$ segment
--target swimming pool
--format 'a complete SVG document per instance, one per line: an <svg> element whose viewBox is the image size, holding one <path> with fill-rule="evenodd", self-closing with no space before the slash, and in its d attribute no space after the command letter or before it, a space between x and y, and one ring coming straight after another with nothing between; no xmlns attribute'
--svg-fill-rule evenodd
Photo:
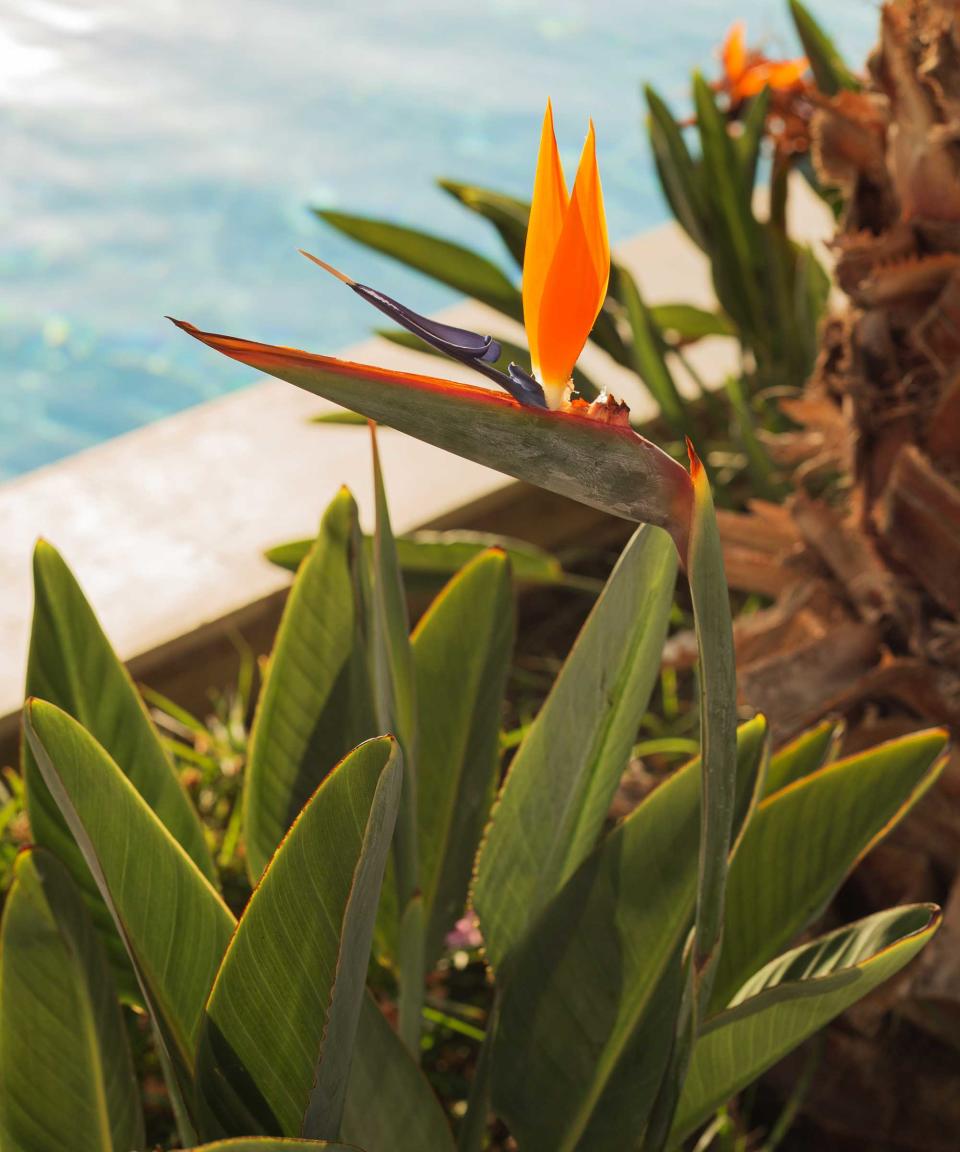
<svg viewBox="0 0 960 1152"><path fill-rule="evenodd" d="M611 234L622 238L666 219L642 133L641 79L680 105L692 66L708 67L733 10L719 0L475 0L467 6L444 0L131 0L6 0L0 15L0 481L250 382L253 374L198 349L162 319L170 312L212 329L331 352L363 336L372 324L368 310L295 254L304 245L425 312L449 303L451 294L330 232L307 211L311 203L380 215L443 232L499 256L497 239L432 185L441 174L528 195L544 99L553 95L561 151L572 172L589 115L595 116ZM873 41L876 15L870 0L839 4L811 3L854 63ZM783 0L736 0L736 14L747 19L751 39L766 37L773 50L796 51Z"/></svg>

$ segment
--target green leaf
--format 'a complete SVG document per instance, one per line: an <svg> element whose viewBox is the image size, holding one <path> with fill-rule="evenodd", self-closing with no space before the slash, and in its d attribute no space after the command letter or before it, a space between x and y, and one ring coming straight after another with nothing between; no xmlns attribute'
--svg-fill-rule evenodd
<svg viewBox="0 0 960 1152"><path fill-rule="evenodd" d="M772 756L768 769L763 794L769 796L796 781L812 773L834 759L843 734L843 726L838 720L825 720L815 727L802 734Z"/></svg>
<svg viewBox="0 0 960 1152"><path fill-rule="evenodd" d="M521 583L541 585L556 585L564 583L565 575L559 561L546 551L524 541L493 533L465 530L421 531L395 539L398 560L405 577L445 578L452 576L490 548L497 548L506 555L514 578ZM314 539L303 539L275 546L265 553L266 558L278 566L295 573L314 544ZM371 548L371 538L367 537L364 542L367 548Z"/></svg>
<svg viewBox="0 0 960 1152"><path fill-rule="evenodd" d="M925 945L939 926L940 912L932 905L915 905L879 913L795 949L766 966L739 991L731 1007L708 1022L697 1043L671 1136L672 1147L693 1131L720 1106L819 1029L903 968Z"/></svg>
<svg viewBox="0 0 960 1152"><path fill-rule="evenodd" d="M529 203L490 189L441 178L438 183L441 188L467 208L492 223L519 268L523 266L526 238L530 208Z"/></svg>
<svg viewBox="0 0 960 1152"><path fill-rule="evenodd" d="M665 527L673 535L681 555L685 555L691 500L690 478L679 463L629 429L570 414L522 406L487 389L456 384L438 378L400 373L206 332L178 320L178 327L221 353L451 452L621 517Z"/></svg>
<svg viewBox="0 0 960 1152"><path fill-rule="evenodd" d="M234 927L233 917L214 889L104 749L71 716L49 703L30 699L24 709L25 732L40 773L72 833L127 950L166 1060L176 1081L171 1086L186 1102L192 1097L192 1073L204 1003Z"/></svg>
<svg viewBox="0 0 960 1152"><path fill-rule="evenodd" d="M412 639L419 716L418 803L420 882L426 917L425 967L429 970L440 955L445 935L464 910L474 855L492 803L498 775L500 730L505 688L513 644L513 602L509 560L504 553L493 549L478 557L452 579L418 624Z"/></svg>
<svg viewBox="0 0 960 1152"><path fill-rule="evenodd" d="M718 298L727 313L752 335L763 330L765 323L763 288L767 252L753 211L744 171L711 88L700 74L694 74L694 98L702 151L702 174L708 218L711 264Z"/></svg>
<svg viewBox="0 0 960 1152"><path fill-rule="evenodd" d="M444 1111L425 1077L397 1035L384 1018L372 997L367 994L361 1013L351 1069L341 1137L371 1152L454 1152L454 1143Z"/></svg>
<svg viewBox="0 0 960 1152"><path fill-rule="evenodd" d="M907 813L940 772L947 733L936 730L908 736L831 764L800 779L763 802L747 828L728 875L723 949L713 991L712 1010L720 1010L746 978L779 952L822 913L848 873L873 845Z"/></svg>
<svg viewBox="0 0 960 1152"><path fill-rule="evenodd" d="M565 663L548 698L516 754L477 859L473 900L481 922L488 960L495 969L522 938L534 918L595 845L658 675L676 578L676 558L664 534L643 527L628 544Z"/></svg>
<svg viewBox="0 0 960 1152"><path fill-rule="evenodd" d="M685 303L669 303L648 306L648 311L654 323L664 334L669 343L676 344L687 344L708 336L736 336L736 329L728 317L721 312L712 312Z"/></svg>
<svg viewBox="0 0 960 1152"><path fill-rule="evenodd" d="M790 10L805 53L809 60L818 89L828 96L833 96L845 89L857 91L861 88L861 83L845 64L834 42L823 30L806 7L800 0L790 0Z"/></svg>
<svg viewBox="0 0 960 1152"><path fill-rule="evenodd" d="M709 973L716 963L724 912L724 892L737 803L736 788L736 677L731 617L722 550L711 491L704 468L694 454L692 458L695 498L688 562L688 574L700 663L700 718L703 808L693 963L699 979L709 985Z"/></svg>
<svg viewBox="0 0 960 1152"><path fill-rule="evenodd" d="M195 1147L191 1152L285 1152L312 1152L312 1150L326 1150L326 1152L363 1152L354 1145L348 1145L323 1141L306 1141L298 1139L268 1138L235 1138Z"/></svg>
<svg viewBox="0 0 960 1152"><path fill-rule="evenodd" d="M696 893L701 767L696 759L666 780L586 859L535 922L510 967L493 1055L495 1103L523 1148L533 1152L620 1152L626 1133L641 1133L670 1054L680 994L680 954L692 920ZM760 718L742 726L738 734L738 821L746 820L766 749L766 723Z"/></svg>
<svg viewBox="0 0 960 1152"><path fill-rule="evenodd" d="M50 701L78 720L105 749L169 831L179 841L210 882L215 883L216 874L200 822L127 671L114 652L91 607L65 562L49 543L40 540L34 554L35 601L25 693ZM35 843L48 848L63 861L82 890L104 939L124 995L136 996L124 952L96 886L69 831L36 766L28 742L23 741L21 755L32 835Z"/></svg>
<svg viewBox="0 0 960 1152"><path fill-rule="evenodd" d="M651 145L663 192L676 219L694 242L702 249L707 248L707 221L703 178L686 145L680 128L666 104L652 88L647 85L645 92L649 113L648 126Z"/></svg>
<svg viewBox="0 0 960 1152"><path fill-rule="evenodd" d="M329 506L287 600L268 667L251 734L249 760L245 776L244 827L248 873L255 884L290 825L329 771L355 746L374 732L359 592L359 529L355 502L347 490L342 488Z"/></svg>
<svg viewBox="0 0 960 1152"><path fill-rule="evenodd" d="M633 367L651 393L668 425L679 435L685 435L689 430L685 403L680 395L666 360L666 343L657 323L641 297L635 281L626 269L620 267L617 271L619 291L631 329Z"/></svg>
<svg viewBox="0 0 960 1152"><path fill-rule="evenodd" d="M520 294L501 269L484 257L460 245L417 230L383 221L329 210L315 209L315 214L337 230L371 248L395 259L406 266L418 271L457 291L474 298L517 320L522 320L522 304Z"/></svg>
<svg viewBox="0 0 960 1152"><path fill-rule="evenodd" d="M409 619L395 538L391 526L378 449L375 424L371 425L376 521L371 562L372 604L372 658L376 715L381 730L396 733L403 754L404 770L401 800L394 847L392 879L396 895L388 893L383 904L379 937L390 942L390 921L395 917L399 935L394 949L400 962L398 1007L401 1035L411 1051L418 1054L423 990L424 924L422 903L419 892L418 775L419 740L415 669L409 634Z"/></svg>
<svg viewBox="0 0 960 1152"><path fill-rule="evenodd" d="M37 1152L111 1152L143 1147L145 1138L138 1086L107 956L79 891L62 864L42 849L29 849L19 856L0 931L0 1142L6 1148Z"/></svg>
<svg viewBox="0 0 960 1152"><path fill-rule="evenodd" d="M198 1088L212 1135L251 1132L332 1140L338 1135L365 980L379 894L399 803L402 775L399 751L393 738L382 737L359 746L325 779L301 813L274 856L246 908L228 947L207 1004L197 1065Z"/></svg>
<svg viewBox="0 0 960 1152"><path fill-rule="evenodd" d="M644 1149L662 1149L667 1138L704 1009L708 1003L721 951L726 881L731 850L737 845L737 821L743 804L737 789L736 706L736 678L731 615L722 548L709 482L703 465L688 440L694 496L687 565L699 659L701 767L701 826L699 846L696 909L693 935L684 958L684 985L676 1021L674 1044L644 1139Z"/></svg>
<svg viewBox="0 0 960 1152"><path fill-rule="evenodd" d="M752 198L756 182L757 169L763 141L765 137L766 121L770 103L770 90L765 87L758 95L751 100L746 114L742 121L742 132L734 142L742 165L743 179L747 195Z"/></svg>

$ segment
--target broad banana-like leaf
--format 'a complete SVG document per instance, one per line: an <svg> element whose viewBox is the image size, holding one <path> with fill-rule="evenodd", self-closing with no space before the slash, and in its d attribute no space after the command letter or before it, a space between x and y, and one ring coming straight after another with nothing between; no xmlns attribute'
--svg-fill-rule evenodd
<svg viewBox="0 0 960 1152"><path fill-rule="evenodd" d="M375 733L358 584L361 577L356 504L348 491L342 488L325 513L318 534L298 575L284 609L254 721L244 787L244 833L248 872L255 885L292 822L326 775L355 746Z"/></svg>
<svg viewBox="0 0 960 1152"><path fill-rule="evenodd" d="M940 911L933 905L914 905L879 913L801 946L771 962L742 987L728 1008L707 1023L698 1039L671 1135L671 1147L675 1147L713 1112L799 1044L905 966L927 943L940 924Z"/></svg>
<svg viewBox="0 0 960 1152"><path fill-rule="evenodd" d="M338 1138L379 895L399 803L402 775L401 759L396 741L384 736L355 748L323 781L278 848L246 908L226 952L206 1006L197 1064L197 1086L203 1102L204 1129L214 1135L264 1134L329 1139Z"/></svg>
<svg viewBox="0 0 960 1152"><path fill-rule="evenodd" d="M536 1152L616 1152L624 1147L624 1133L642 1132L665 1070L673 1041L681 988L680 955L693 919L697 885L697 852L700 835L701 763L695 759L663 783L584 861L531 927L509 968L493 1053L493 1101L523 1148ZM746 820L759 781L766 745L766 722L760 717L741 727L738 737L737 823Z"/></svg>
<svg viewBox="0 0 960 1152"><path fill-rule="evenodd" d="M631 429L581 415L523 406L509 397L483 388L453 383L439 378L407 374L205 332L183 322L175 321L185 332L225 355L446 450L621 517L665 527L676 540L681 556L685 556L692 497L691 479L679 463Z"/></svg>
<svg viewBox="0 0 960 1152"><path fill-rule="evenodd" d="M547 699L514 758L477 858L473 902L480 918L488 961L496 969L529 929L538 913L596 845L611 799L624 770L659 670L676 578L676 556L666 536L650 528L640 528L628 544L569 655Z"/></svg>
<svg viewBox="0 0 960 1152"><path fill-rule="evenodd" d="M84 594L64 560L47 541L38 541L33 559L35 601L26 682L26 695L51 701L79 721L106 750L171 834L178 840L210 882L216 884L216 873L200 822L124 665L119 660ZM21 755L33 841L53 851L66 865L83 892L105 942L124 996L136 998L136 988L125 954L94 881L36 765L28 741L23 741Z"/></svg>
<svg viewBox="0 0 960 1152"><path fill-rule="evenodd" d="M423 530L396 539L397 556L406 580L421 578L449 578L490 548L497 548L507 556L513 578L520 583L554 585L564 583L565 574L558 560L548 552L524 541L492 533L464 530L437 531ZM279 567L296 572L314 544L311 538L274 546L265 553L267 559ZM369 536L363 543L369 550L371 543Z"/></svg>
<svg viewBox="0 0 960 1152"><path fill-rule="evenodd" d="M31 849L19 855L0 930L0 1143L5 1149L37 1152L122 1152L143 1147L145 1138L140 1098L122 1015L106 954L80 893L63 864L42 849Z"/></svg>
<svg viewBox="0 0 960 1152"><path fill-rule="evenodd" d="M52 704L31 699L24 708L25 732L41 775L73 835L126 948L172 1076L171 1091L185 1107L192 1099L192 1075L204 1004L234 927L234 918L213 887L107 753L76 720Z"/></svg>
<svg viewBox="0 0 960 1152"><path fill-rule="evenodd" d="M324 1152L363 1152L354 1145L296 1139L272 1138L255 1138L237 1138L219 1141L194 1148L189 1152Z"/></svg>
<svg viewBox="0 0 960 1152"><path fill-rule="evenodd" d="M825 720L813 728L803 733L773 755L769 764L764 787L766 797L817 770L835 758L843 732L843 725L838 720Z"/></svg>
<svg viewBox="0 0 960 1152"><path fill-rule="evenodd" d="M379 220L328 210L317 209L316 215L337 230L371 248L395 259L407 266L421 272L459 292L472 297L518 320L522 320L522 305L520 293L499 267L484 257L460 245L414 229Z"/></svg>
<svg viewBox="0 0 960 1152"><path fill-rule="evenodd" d="M505 688L513 644L513 599L509 562L503 551L491 550L478 557L450 581L418 624L412 639L419 719L418 796L418 835L421 888L426 916L425 967L428 971L440 955L444 938L465 907L473 860L492 802L498 778L500 732Z"/></svg>
<svg viewBox="0 0 960 1152"><path fill-rule="evenodd" d="M403 1043L387 1022L372 997L368 993L361 1011L342 1125L342 1139L359 1145L368 1152L454 1152L454 1142L444 1111L427 1080Z"/></svg>
<svg viewBox="0 0 960 1152"><path fill-rule="evenodd" d="M748 826L728 876L723 948L712 996L713 1011L720 1010L749 976L782 950L823 911L848 873L879 839L897 823L934 782L942 767L947 735L942 729L910 735L829 765L802 778L762 803Z"/></svg>

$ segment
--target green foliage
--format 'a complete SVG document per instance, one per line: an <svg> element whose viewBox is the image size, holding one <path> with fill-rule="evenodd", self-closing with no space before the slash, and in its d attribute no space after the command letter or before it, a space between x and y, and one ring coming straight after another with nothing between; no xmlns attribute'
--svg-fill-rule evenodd
<svg viewBox="0 0 960 1152"><path fill-rule="evenodd" d="M398 810L402 775L400 755L395 740L383 738L360 745L331 772L297 817L270 862L231 939L206 1004L197 1067L198 1089L207 1118L204 1128L232 1136L256 1132L333 1139L340 1130L352 1050L364 993L365 975L381 883Z"/></svg>
<svg viewBox="0 0 960 1152"><path fill-rule="evenodd" d="M800 0L789 0L790 11L796 28L820 91L829 96L833 96L844 90L858 91L861 83L845 64L835 44Z"/></svg>
<svg viewBox="0 0 960 1152"><path fill-rule="evenodd" d="M474 536L394 538L374 435L375 534L364 540L351 494L336 494L313 541L281 545L270 558L296 574L261 688L242 787L233 791L216 863L169 751L210 773L239 746L232 709L224 751L200 753L183 739L162 741L70 571L48 544L37 547L23 770L36 847L21 855L0 928L0 1137L19 1152L129 1152L147 1141L120 999L147 1013L162 1074L181 1147L202 1151L454 1152L446 1112L419 1066L423 1018L449 1022L479 1047L458 1152L480 1151L490 1109L505 1120L523 1152L660 1152L676 1146L763 1071L908 962L938 928L933 906L892 909L811 940L805 936L852 867L909 809L940 771L946 735L933 730L837 760L838 728L826 722L771 757L765 718L738 726L730 607L710 483L691 446L691 471L625 426L522 407L488 394L234 340L183 327L209 344L371 419L643 526L630 539L535 719L522 718L517 750L501 784L501 716L514 636L513 582L570 583L552 557L514 542ZM710 86L694 77L698 154L661 99L648 91L651 143L665 193L679 222L710 259L720 310L646 303L630 275L616 268L592 341L643 378L677 436L695 427L672 370L687 343L718 334L738 339L746 368L727 393L757 484L771 480L755 422L757 389L800 382L809 368L827 283L813 256L786 236L779 199L765 219L753 206L769 108L765 92L750 104L735 139ZM655 692L680 568L686 579L698 647L698 756L661 779L626 818L611 828L610 806ZM350 236L518 319L522 301L511 277L491 261L450 242L384 222L326 211L324 219ZM424 994L454 976L444 943L456 920L477 911L492 987L473 1017ZM495 228L514 262L522 263L529 206L481 186L444 182L444 190ZM797 2L793 14L824 89L852 83L832 45ZM411 635L403 572L447 581ZM242 852L254 890L237 919L220 896L218 865L235 879ZM195 719L154 695L181 735L197 735ZM18 789L9 788L0 822L15 819Z"/></svg>
<svg viewBox="0 0 960 1152"><path fill-rule="evenodd" d="M565 583L565 573L556 559L547 552L526 542L490 533L463 530L441 532L422 530L396 539L397 556L408 588L411 584L449 578L490 548L495 548L506 554L513 577L519 582L537 585L554 585ZM266 558L279 567L295 573L316 542L311 538L274 546L266 552ZM369 537L363 542L368 550L372 544Z"/></svg>
<svg viewBox="0 0 960 1152"><path fill-rule="evenodd" d="M742 725L732 754L733 685L726 595L706 474L695 468L689 503L674 504L699 629L702 756L671 775L616 829L606 830L606 813L656 682L678 566L677 548L668 534L643 527L628 545L536 720L528 727L497 802L500 712L514 629L510 559L502 549L474 550L410 635L380 472L376 473L378 536L365 550L349 493L336 495L294 582L262 691L246 785L247 839L259 835L267 865L238 923L197 864L101 743L62 707L34 699L24 714L33 763L72 840L61 864L40 849L22 858L3 920L0 978L0 1118L27 1152L56 1148L35 1132L34 1083L49 1085L60 1106L43 1118L72 1129L71 1146L118 1152L140 1143L138 1107L113 975L77 884L91 876L138 980L134 996L149 1012L182 1146L223 1150L347 1145L373 1152L454 1152L449 1122L416 1061L424 983L443 952L444 936L465 906L472 866L476 904L497 978L460 1152L480 1148L488 1106L507 1119L522 1149L618 1150L626 1133L659 1150L916 952L936 926L929 909L899 910L777 958L809 925L853 863L905 812L938 771L944 735L921 734L831 763L834 729L826 724L769 759L763 718ZM416 889L403 898L394 825L403 802L397 742L373 732L335 768L311 750L334 747L357 714L375 728L388 719L416 754L416 801L407 816ZM398 1035L365 988L374 920L395 916L385 952L400 990ZM379 722L372 676L338 681L355 657L379 665ZM188 731L193 719L160 700Z"/></svg>
<svg viewBox="0 0 960 1152"><path fill-rule="evenodd" d="M256 883L293 820L325 776L348 751L372 733L362 605L359 601L360 564L357 513L352 496L342 489L328 508L285 609L263 686L252 731L245 789L244 835L249 876Z"/></svg>
<svg viewBox="0 0 960 1152"><path fill-rule="evenodd" d="M528 732L512 764L477 860L473 900L480 918L488 961L496 969L525 933L531 921L593 848L635 739L638 719L644 712L658 674L676 576L676 557L668 536L643 527L633 537L590 616L545 705Z"/></svg>
<svg viewBox="0 0 960 1152"><path fill-rule="evenodd" d="M673 1128L674 1141L693 1130L718 1106L845 1009L903 968L923 947L937 929L940 918L938 910L927 904L894 909L863 920L786 953L755 974L740 990L728 1009L708 1021L698 1041Z"/></svg>
<svg viewBox="0 0 960 1152"><path fill-rule="evenodd" d="M143 1116L126 1033L107 956L81 896L65 868L44 849L30 849L19 857L0 932L0 1129L0 1142L5 1148L44 1152L106 1152L142 1147L144 1139Z"/></svg>

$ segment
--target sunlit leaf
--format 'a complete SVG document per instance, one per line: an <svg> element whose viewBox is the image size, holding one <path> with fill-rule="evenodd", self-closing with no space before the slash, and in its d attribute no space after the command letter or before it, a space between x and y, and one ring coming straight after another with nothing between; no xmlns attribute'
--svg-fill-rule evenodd
<svg viewBox="0 0 960 1152"><path fill-rule="evenodd" d="M927 943L940 924L939 911L932 905L915 905L883 912L808 943L771 962L742 987L729 1008L709 1021L697 1042L672 1132L672 1146L699 1126L720 1106L819 1029L904 967Z"/></svg>
<svg viewBox="0 0 960 1152"><path fill-rule="evenodd" d="M386 736L360 745L326 777L277 850L244 912L225 955L206 1007L197 1067L198 1085L211 1134L250 1133L332 1139L338 1135L364 987L379 894L399 803L402 770L396 742Z"/></svg>
<svg viewBox="0 0 960 1152"><path fill-rule="evenodd" d="M657 679L676 578L676 559L664 534L645 528L638 531L625 550L575 644L549 696L515 756L477 859L473 900L481 921L488 960L496 969L529 928L533 919L594 847L613 794L628 761L640 720Z"/></svg>
<svg viewBox="0 0 960 1152"><path fill-rule="evenodd" d="M143 1147L144 1131L139 1091L108 959L80 893L62 864L42 849L32 849L18 856L13 884L6 901L0 938L0 1141L5 1149L33 1152L112 1152Z"/></svg>

